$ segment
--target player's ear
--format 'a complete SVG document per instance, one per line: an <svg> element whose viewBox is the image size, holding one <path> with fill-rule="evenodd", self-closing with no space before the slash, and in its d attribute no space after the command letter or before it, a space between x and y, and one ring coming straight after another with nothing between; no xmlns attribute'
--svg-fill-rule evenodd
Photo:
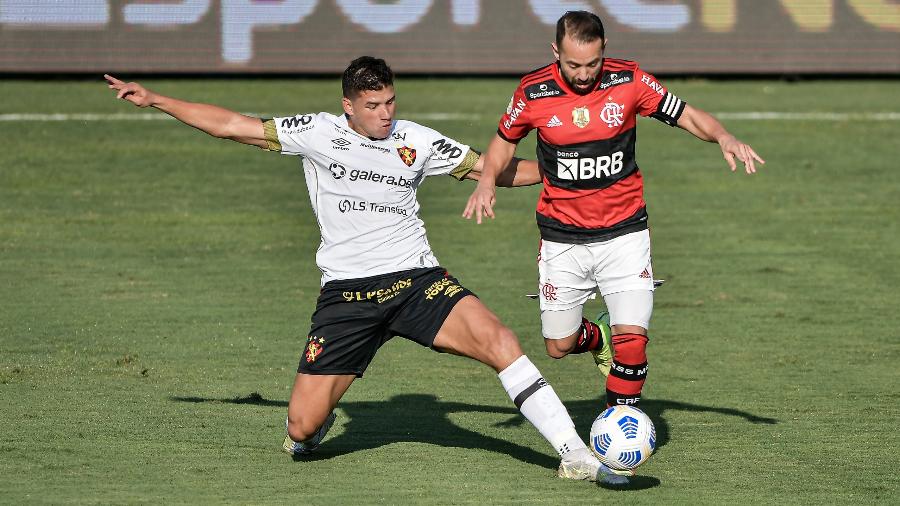
<svg viewBox="0 0 900 506"><path fill-rule="evenodd" d="M607 38L604 38L601 45L601 51L604 52L607 44L608 40Z"/></svg>
<svg viewBox="0 0 900 506"><path fill-rule="evenodd" d="M350 99L346 97L342 97L342 106L344 111L347 115L352 116L353 114L353 107L352 103Z"/></svg>
<svg viewBox="0 0 900 506"><path fill-rule="evenodd" d="M560 59L558 48L555 42L551 44L551 48L554 56L557 61Z"/></svg>

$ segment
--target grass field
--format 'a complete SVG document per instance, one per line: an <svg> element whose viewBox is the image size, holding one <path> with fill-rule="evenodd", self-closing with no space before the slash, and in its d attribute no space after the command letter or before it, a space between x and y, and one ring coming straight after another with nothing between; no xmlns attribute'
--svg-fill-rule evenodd
<svg viewBox="0 0 900 506"><path fill-rule="evenodd" d="M718 149L653 121L641 121L638 148L652 224L655 274L669 282L657 292L644 408L657 424L660 448L626 492L555 479L556 454L514 408L491 370L472 361L429 352L399 338L387 344L340 404L338 420L317 458L297 463L279 451L288 396L319 286L314 257L319 238L297 160L214 139L171 121L0 121L0 499L0 503L222 503L365 504L450 503L581 504L617 501L621 504L896 504L899 500L900 324L900 172L897 161L900 121L871 121L864 114L899 110L895 82L712 82L696 80L667 82L687 102L715 112L853 113L833 120L725 121L769 162L755 177L728 173ZM568 406L583 436L600 409L600 383L587 356L554 361L544 355L536 303L521 296L535 290L537 232L532 217L537 188L500 190L497 219L479 227L458 217L473 185L432 177L418 193L432 245L443 264L480 296L520 337L525 349ZM452 113L463 119L422 121L474 146L485 147L515 80L404 80L398 81L400 118ZM261 114L338 110L338 81L146 81L159 92ZM0 81L0 113L141 113L128 104L115 101L98 77L97 82ZM533 136L518 151L533 157Z"/></svg>

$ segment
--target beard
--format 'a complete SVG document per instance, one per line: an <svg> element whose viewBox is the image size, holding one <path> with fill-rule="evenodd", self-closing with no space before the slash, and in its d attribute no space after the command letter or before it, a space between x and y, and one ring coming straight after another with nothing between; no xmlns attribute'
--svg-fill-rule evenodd
<svg viewBox="0 0 900 506"><path fill-rule="evenodd" d="M599 78L599 74L584 84L583 88L573 79L561 72L560 72L564 79L568 85L576 94L581 95L585 95L590 93L594 88Z"/></svg>

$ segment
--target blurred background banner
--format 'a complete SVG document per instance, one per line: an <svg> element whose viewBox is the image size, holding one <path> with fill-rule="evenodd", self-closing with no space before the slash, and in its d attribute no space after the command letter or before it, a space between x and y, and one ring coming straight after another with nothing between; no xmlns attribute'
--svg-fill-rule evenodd
<svg viewBox="0 0 900 506"><path fill-rule="evenodd" d="M556 19L567 10L586 9L597 13L606 24L609 56L638 60L647 71L658 73L733 73L900 74L900 0L597 0L593 1L509 0L0 0L0 73L153 72L180 73L340 73L355 56L368 54L385 58L397 72L452 74L503 73L520 74L550 61Z"/></svg>

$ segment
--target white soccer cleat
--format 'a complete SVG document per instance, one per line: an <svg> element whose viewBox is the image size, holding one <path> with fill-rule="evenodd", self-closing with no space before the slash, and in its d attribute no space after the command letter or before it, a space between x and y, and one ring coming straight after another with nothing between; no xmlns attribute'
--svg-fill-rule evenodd
<svg viewBox="0 0 900 506"><path fill-rule="evenodd" d="M596 457L591 454L586 448L583 452L577 451L570 452L577 455L570 455L568 459L561 460L558 470L558 476L562 478L578 480L586 480L613 485L625 485L629 483L627 476L632 476L634 473L630 470L614 470L601 463Z"/></svg>
<svg viewBox="0 0 900 506"><path fill-rule="evenodd" d="M308 440L300 442L294 441L287 434L284 440L282 449L287 453L294 455L304 455L312 453L317 449L336 419L336 415L333 411L328 416L323 424L315 434Z"/></svg>

